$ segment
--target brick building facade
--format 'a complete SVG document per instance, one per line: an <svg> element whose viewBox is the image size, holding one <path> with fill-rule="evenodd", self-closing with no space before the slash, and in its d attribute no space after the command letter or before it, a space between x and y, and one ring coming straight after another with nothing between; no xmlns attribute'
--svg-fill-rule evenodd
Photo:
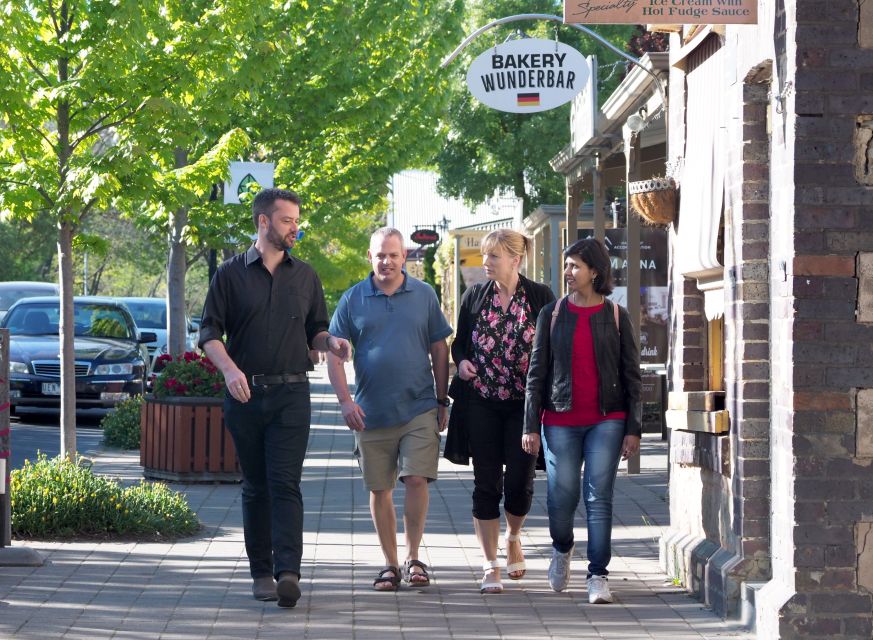
<svg viewBox="0 0 873 640"><path fill-rule="evenodd" d="M854 0L760 0L758 25L677 29L670 37L669 159L695 158L709 144L715 160L708 173L684 163L680 190L683 206L673 228L671 402L677 414L728 412L730 426L726 434L682 429L671 430L671 529L661 542L662 567L725 617L745 616L760 638L873 638L873 275L873 3ZM715 116L701 123L697 92L705 92ZM688 406L688 398L723 400L724 406ZM703 255L688 259L689 247L698 247ZM711 137L700 135L706 126L719 128ZM695 210L706 223L692 224ZM685 201L705 205L692 210Z"/></svg>

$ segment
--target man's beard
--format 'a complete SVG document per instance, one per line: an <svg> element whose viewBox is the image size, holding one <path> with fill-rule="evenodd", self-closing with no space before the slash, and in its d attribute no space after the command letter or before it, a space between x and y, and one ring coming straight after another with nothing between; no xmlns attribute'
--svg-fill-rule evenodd
<svg viewBox="0 0 873 640"><path fill-rule="evenodd" d="M270 221L267 236L267 241L275 248L280 251L286 251L293 248L295 243L296 235L292 233L283 237L276 231L271 222Z"/></svg>

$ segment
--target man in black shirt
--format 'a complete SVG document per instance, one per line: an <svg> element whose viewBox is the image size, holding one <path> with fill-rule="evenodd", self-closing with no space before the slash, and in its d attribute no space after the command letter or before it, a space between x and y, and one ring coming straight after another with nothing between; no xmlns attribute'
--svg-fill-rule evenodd
<svg viewBox="0 0 873 640"><path fill-rule="evenodd" d="M205 303L200 332L200 345L212 362L222 371L227 387L224 405L224 421L234 440L243 476L242 501L245 544L253 580L253 596L259 600L277 600L280 607L294 607L300 596L299 582L302 551L303 506L300 483L310 426L310 396L306 372L313 369L308 350L328 351L345 361L352 354L349 342L328 334L328 316L321 283L312 267L287 253L295 244L300 220L300 199L294 192L278 189L265 189L254 198L252 209L258 238L245 254L238 255L221 264L212 280Z"/></svg>

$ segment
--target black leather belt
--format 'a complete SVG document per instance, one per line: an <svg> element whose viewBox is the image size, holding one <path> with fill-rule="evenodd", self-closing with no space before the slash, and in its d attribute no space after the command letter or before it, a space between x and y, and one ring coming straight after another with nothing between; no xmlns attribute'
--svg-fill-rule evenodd
<svg viewBox="0 0 873 640"><path fill-rule="evenodd" d="M253 386L262 386L277 385L289 383L298 383L307 381L308 378L306 373L297 373L295 374L277 374L271 375L267 374L263 375L253 375L251 379Z"/></svg>

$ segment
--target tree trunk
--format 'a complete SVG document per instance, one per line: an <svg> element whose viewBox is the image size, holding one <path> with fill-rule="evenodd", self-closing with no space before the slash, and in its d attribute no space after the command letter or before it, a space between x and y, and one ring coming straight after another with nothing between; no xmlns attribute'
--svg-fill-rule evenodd
<svg viewBox="0 0 873 640"><path fill-rule="evenodd" d="M514 195L522 200L522 215L524 219L531 213L530 208L530 196L526 189L525 177L523 171L519 171L514 177L513 186Z"/></svg>
<svg viewBox="0 0 873 640"><path fill-rule="evenodd" d="M188 222L188 208L181 207L175 211L170 213L169 226L169 253L167 270L168 310L169 314L168 339L168 351L174 357L180 355L186 350L187 340L186 305L185 300L185 283L187 267L186 252L183 235L184 230ZM188 151L183 149L175 149L175 165L177 169L187 165Z"/></svg>
<svg viewBox="0 0 873 640"><path fill-rule="evenodd" d="M73 292L74 282L72 251L72 243L75 227L73 220L74 213L66 207L58 207L58 251L60 298L60 315L59 332L60 336L61 402L60 425L61 435L60 452L64 458L75 459L77 450L76 437L76 405L74 333ZM58 102L57 115L58 152L58 192L62 193L68 179L69 159L72 154L70 139L70 104L65 100ZM63 85L68 79L68 58L58 58L58 79ZM64 2L61 10L65 15L69 7Z"/></svg>
<svg viewBox="0 0 873 640"><path fill-rule="evenodd" d="M59 225L58 242L58 256L60 276L60 317L61 371L61 412L60 416L61 434L61 455L74 460L77 450L76 437L76 408L74 330L74 319L73 306L74 288L72 250L73 225L63 218Z"/></svg>

